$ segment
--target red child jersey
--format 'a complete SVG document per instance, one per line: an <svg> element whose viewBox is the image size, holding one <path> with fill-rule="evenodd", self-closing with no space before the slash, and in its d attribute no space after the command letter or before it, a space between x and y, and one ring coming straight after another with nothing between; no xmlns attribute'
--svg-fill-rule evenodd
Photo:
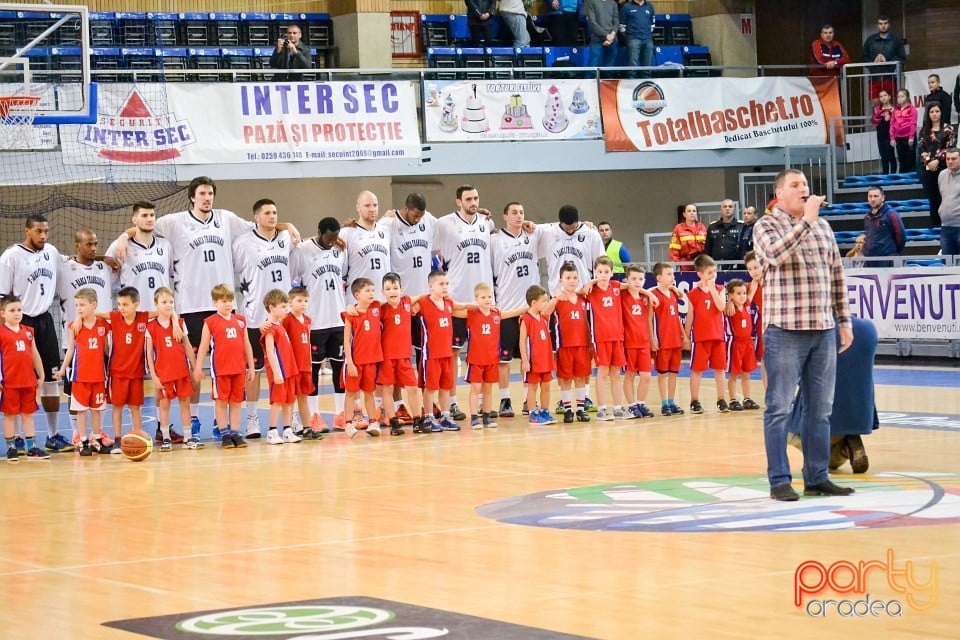
<svg viewBox="0 0 960 640"><path fill-rule="evenodd" d="M642 294L634 298L629 292L624 291L621 296L623 322L624 326L624 348L649 348L650 340L648 321L651 312L649 299Z"/></svg>
<svg viewBox="0 0 960 640"><path fill-rule="evenodd" d="M756 325L757 315L756 308L749 304L741 308L736 310L732 316L725 316L725 333L728 341L739 341L752 342L754 335L754 329Z"/></svg>
<svg viewBox="0 0 960 640"><path fill-rule="evenodd" d="M92 327L87 327L84 323L75 337L75 346L71 364L70 380L74 382L105 382L107 377L104 364L108 346L108 337L110 333L110 327L105 320L97 318Z"/></svg>
<svg viewBox="0 0 960 640"><path fill-rule="evenodd" d="M556 349L572 347L590 346L590 337L588 319L589 308L584 297L578 295L575 301L558 300L555 309L556 322L555 341L554 345Z"/></svg>
<svg viewBox="0 0 960 640"><path fill-rule="evenodd" d="M34 329L26 325L20 325L19 331L15 331L3 323L0 327L0 381L5 387L16 388L33 388L39 383L34 366L33 359Z"/></svg>
<svg viewBox="0 0 960 640"><path fill-rule="evenodd" d="M298 373L293 347L287 333L282 324L271 323L266 331L261 331L260 341L265 357L265 365L268 381L271 385L289 380ZM266 356L267 350L266 341L267 335L272 335L274 343L274 353L276 354L283 380L275 380L273 369Z"/></svg>
<svg viewBox="0 0 960 640"><path fill-rule="evenodd" d="M691 339L693 342L720 341L724 340L723 309L717 307L711 293L696 285L687 294L688 299L693 316L692 335ZM716 285L716 291L723 291L722 285Z"/></svg>
<svg viewBox="0 0 960 640"><path fill-rule="evenodd" d="M373 303L369 308L364 311L357 310L359 315L348 315L345 311L341 314L344 320L351 328L351 352L353 363L357 365L376 364L383 362L383 350L381 345L382 333L380 306Z"/></svg>
<svg viewBox="0 0 960 640"><path fill-rule="evenodd" d="M526 328L528 339L527 349L531 372L535 373L554 372L555 365L549 332L548 321L546 316L542 314L538 317L526 311L521 317L521 321Z"/></svg>
<svg viewBox="0 0 960 640"><path fill-rule="evenodd" d="M587 298L590 308L593 343L606 342L622 342L624 334L620 300L621 290L619 283L611 281L605 291L598 286L594 286Z"/></svg>
<svg viewBox="0 0 960 640"><path fill-rule="evenodd" d="M444 299L442 308L438 306L430 297L426 296L419 301L420 312L422 350L424 359L435 359L453 357L453 332L452 319L453 303L448 299Z"/></svg>
<svg viewBox="0 0 960 640"><path fill-rule="evenodd" d="M409 296L402 296L398 305L394 307L389 302L381 303L380 308L382 320L382 333L381 338L384 360L403 359L410 358L412 351L412 335L411 331L412 317L412 303Z"/></svg>
<svg viewBox="0 0 960 640"><path fill-rule="evenodd" d="M682 330L679 319L678 300L675 294L671 291L664 293L655 287L651 290L658 298L659 304L654 311L654 329L660 349L678 349L682 347Z"/></svg>
<svg viewBox="0 0 960 640"><path fill-rule="evenodd" d="M762 330L762 315L763 301L762 284L758 284L752 300L752 304L755 305L757 314L756 324L758 331Z"/></svg>
<svg viewBox="0 0 960 640"><path fill-rule="evenodd" d="M298 319L291 313L284 318L282 324L287 333L294 351L294 358L299 372L311 372L312 368L312 357L310 337L310 333L312 322L310 316L304 315L302 321Z"/></svg>
<svg viewBox="0 0 960 640"><path fill-rule="evenodd" d="M190 375L189 363L182 343L173 338L173 323L169 324L165 327L161 325L157 317L148 322L147 329L152 341L154 353L147 356L153 358L155 370L161 382L169 382L179 380ZM185 322L180 318L181 331L186 332Z"/></svg>
<svg viewBox="0 0 960 640"><path fill-rule="evenodd" d="M210 335L211 377L215 377L242 374L246 372L246 356L244 342L248 326L244 316L235 314L225 317L215 312L203 321Z"/></svg>
<svg viewBox="0 0 960 640"><path fill-rule="evenodd" d="M109 365L109 371L111 378L135 379L143 379L145 375L145 340L149 315L146 311L136 311L134 318L131 322L127 322L119 311L114 310L109 313L112 344Z"/></svg>
<svg viewBox="0 0 960 640"><path fill-rule="evenodd" d="M500 363L500 339L501 317L499 311L493 309L488 315L484 315L481 311L472 309L467 312L466 324L469 338L468 346L467 363L475 365L495 365Z"/></svg>

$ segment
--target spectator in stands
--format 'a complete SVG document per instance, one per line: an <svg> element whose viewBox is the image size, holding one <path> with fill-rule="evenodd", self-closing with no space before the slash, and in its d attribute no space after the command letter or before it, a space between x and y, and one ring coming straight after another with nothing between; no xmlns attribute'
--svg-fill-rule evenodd
<svg viewBox="0 0 960 640"><path fill-rule="evenodd" d="M739 258L742 260L748 252L753 251L753 229L758 217L756 211L756 207L752 206L745 207L742 213L743 221L739 243L740 249L740 254Z"/></svg>
<svg viewBox="0 0 960 640"><path fill-rule="evenodd" d="M624 265L630 264L631 258L630 253L623 243L613 238L612 227L608 221L602 221L597 225L597 229L603 242L607 257L613 262L613 279L619 281L623 281L625 277L625 272Z"/></svg>
<svg viewBox="0 0 960 640"><path fill-rule="evenodd" d="M742 231L742 223L736 219L735 202L730 199L726 199L721 202L721 215L719 219L711 223L707 229L704 252L709 255L716 261L735 261L741 259L740 246ZM736 265L722 265L723 268L731 268Z"/></svg>
<svg viewBox="0 0 960 640"><path fill-rule="evenodd" d="M936 227L941 225L939 210L941 202L941 196L938 184L939 173L946 167L946 150L955 146L955 138L953 128L943 120L940 105L936 103L931 103L927 105L918 143L922 168L921 178L930 203L931 226Z"/></svg>
<svg viewBox="0 0 960 640"><path fill-rule="evenodd" d="M878 95L878 104L874 107L872 121L876 129L877 141L881 164L882 174L888 174L897 173L897 163L895 150L892 143L893 139L890 134L891 124L894 109L890 93L885 90L881 90Z"/></svg>
<svg viewBox="0 0 960 640"><path fill-rule="evenodd" d="M698 219L698 211L695 204L690 203L683 206L680 212L681 222L675 226L669 244L669 254L671 262L687 262L692 263L679 266L681 271L694 271L692 261L704 251L707 229Z"/></svg>
<svg viewBox="0 0 960 640"><path fill-rule="evenodd" d="M500 0L499 13L503 22L513 36L513 47L526 47L530 46L530 35L527 28L527 11L524 5L524 0Z"/></svg>
<svg viewBox="0 0 960 640"><path fill-rule="evenodd" d="M879 74L883 76L870 82L870 96L875 99L881 89L885 89L889 92L896 90L896 82L895 78L896 66L892 64L881 65L881 63L905 62L906 54L902 40L890 32L890 18L885 15L880 15L877 22L878 32L873 34L866 39L863 46L863 62L877 64L869 70L873 74Z"/></svg>
<svg viewBox="0 0 960 640"><path fill-rule="evenodd" d="M939 104L941 108L942 122L948 125L951 123L952 112L951 95L942 89L940 82L940 76L937 74L931 74L928 78L928 86L930 93L925 97L924 102L925 107L933 103Z"/></svg>
<svg viewBox="0 0 960 640"><path fill-rule="evenodd" d="M849 56L842 44L834 39L834 27L828 23L821 26L819 38L813 42L812 49L814 64L819 68L813 73L816 75L839 76L842 67L850 62Z"/></svg>
<svg viewBox="0 0 960 640"><path fill-rule="evenodd" d="M619 8L616 0L586 0L586 16L589 29L589 41L590 49L588 67L607 67L615 65L618 47L617 37L619 29Z"/></svg>
<svg viewBox="0 0 960 640"><path fill-rule="evenodd" d="M890 132L891 144L896 150L900 173L913 173L916 163L915 158L914 142L917 129L917 113L915 107L911 104L909 90L901 89L897 94L897 103L893 110L890 125Z"/></svg>
<svg viewBox="0 0 960 640"><path fill-rule="evenodd" d="M468 26L470 31L471 44L475 46L487 46L488 42L492 40L491 27L491 23L496 11L496 0L465 0L467 11Z"/></svg>
<svg viewBox="0 0 960 640"><path fill-rule="evenodd" d="M871 186L867 192L867 200L871 210L864 218L865 241L862 247L862 255L866 257L896 256L901 254L905 245L906 238L902 222L898 215L890 205L885 202L885 194L883 188L879 186ZM870 261L866 266L885 267L893 266L893 262L879 261Z"/></svg>
<svg viewBox="0 0 960 640"><path fill-rule="evenodd" d="M858 268L863 266L863 260L856 260L856 258L863 257L864 253L863 253L866 240L866 234L859 234L855 239L854 245L847 252L844 257L851 260L850 266Z"/></svg>
<svg viewBox="0 0 960 640"><path fill-rule="evenodd" d="M946 169L939 174L939 188L942 198L939 215L942 221L940 234L941 254L946 255L960 255L960 151L955 147L946 151Z"/></svg>
<svg viewBox="0 0 960 640"><path fill-rule="evenodd" d="M579 28L579 18L583 11L583 0L548 0L547 4L551 18L551 35L553 43L557 46L571 47L576 46Z"/></svg>
<svg viewBox="0 0 960 640"><path fill-rule="evenodd" d="M276 49L270 59L270 68L275 69L309 69L313 67L309 48L301 41L302 33L300 27L295 24L291 24L286 28L285 35L278 39ZM299 80L303 77L299 74L275 75L275 80L285 80L294 81Z"/></svg>
<svg viewBox="0 0 960 640"><path fill-rule="evenodd" d="M648 67L652 66L654 49L653 38L653 30L655 22L655 11L652 3L645 0L626 0L620 8L620 22L625 29L627 56L626 64L629 66ZM639 72L638 76L642 78L649 78L651 74L648 69Z"/></svg>

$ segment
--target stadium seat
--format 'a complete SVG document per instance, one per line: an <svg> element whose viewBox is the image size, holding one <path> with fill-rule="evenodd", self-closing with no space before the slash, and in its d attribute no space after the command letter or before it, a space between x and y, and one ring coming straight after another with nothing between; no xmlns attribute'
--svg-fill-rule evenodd
<svg viewBox="0 0 960 640"><path fill-rule="evenodd" d="M698 45L682 46L682 64L686 67L685 74L686 77L707 77L713 75L718 75L719 71L704 69L692 69L689 67L710 67L713 63L709 48L710 47Z"/></svg>
<svg viewBox="0 0 960 640"><path fill-rule="evenodd" d="M659 66L669 63L680 65L684 64L683 55L683 46L678 46L666 45L668 46L655 47L653 62L655 66Z"/></svg>
<svg viewBox="0 0 960 640"><path fill-rule="evenodd" d="M240 13L211 13L210 16L214 26L213 30L214 44L223 47L236 47L240 45L241 38L240 17Z"/></svg>
<svg viewBox="0 0 960 640"><path fill-rule="evenodd" d="M138 12L119 12L116 14L119 36L119 43L125 47L131 47L138 48L153 44L152 39L152 20L148 20L147 14Z"/></svg>
<svg viewBox="0 0 960 640"><path fill-rule="evenodd" d="M89 43L91 47L110 47L119 43L116 34L116 14L109 12L91 12L88 14L89 28Z"/></svg>
<svg viewBox="0 0 960 640"><path fill-rule="evenodd" d="M442 47L450 45L452 41L450 29L451 20L449 15L445 14L421 14L421 35L424 48L435 47Z"/></svg>
<svg viewBox="0 0 960 640"><path fill-rule="evenodd" d="M158 13L147 13L147 17L151 24L153 37L151 43L159 47L173 47L183 44L183 39L180 30L179 14L168 12L160 12Z"/></svg>
<svg viewBox="0 0 960 640"><path fill-rule="evenodd" d="M219 48L207 47L188 48L191 68L199 70L220 70L220 52ZM216 82L220 80L220 75L215 73L201 73L194 76L197 81L202 82Z"/></svg>
<svg viewBox="0 0 960 640"><path fill-rule="evenodd" d="M186 70L190 68L188 53L186 47L163 47L156 49L156 55L164 72ZM164 73L164 82L184 82L189 80L189 76L185 74L175 73L168 74Z"/></svg>
<svg viewBox="0 0 960 640"><path fill-rule="evenodd" d="M500 71L492 71L488 77L496 79L509 79L512 75L512 69L517 65L515 48L509 47L487 47L485 50L485 56L486 66Z"/></svg>
<svg viewBox="0 0 960 640"><path fill-rule="evenodd" d="M237 71L238 70L244 70L251 71L260 67L254 53L253 48L245 47L224 47L220 49L221 57L221 68ZM250 82L259 79L258 75L251 73L236 73L231 76L232 80L238 82Z"/></svg>
<svg viewBox="0 0 960 640"><path fill-rule="evenodd" d="M161 60L156 54L156 49L152 47L125 47L120 50L124 68L134 70L151 71L155 72L162 69L163 65ZM158 82L161 78L161 74L157 73L137 73L132 76L133 82Z"/></svg>
<svg viewBox="0 0 960 640"><path fill-rule="evenodd" d="M427 64L429 68L444 69L456 69L458 64L456 47L431 47L427 49ZM431 74L432 79L445 80L451 80L456 79L456 73L452 71L448 72L439 72L435 74Z"/></svg>
<svg viewBox="0 0 960 640"><path fill-rule="evenodd" d="M184 43L190 47L207 47L213 44L210 34L209 14L196 12L180 13L180 19L184 36Z"/></svg>
<svg viewBox="0 0 960 640"><path fill-rule="evenodd" d="M466 44L470 42L470 33L466 15L451 15L450 30L451 42L455 44Z"/></svg>
<svg viewBox="0 0 960 640"><path fill-rule="evenodd" d="M304 14L304 20L303 28L307 29L303 35L303 39L309 46L318 48L331 47L335 46L333 23L329 14L325 13L308 13Z"/></svg>
<svg viewBox="0 0 960 640"><path fill-rule="evenodd" d="M269 14L265 13L240 13L241 39L241 44L254 47L274 47L277 39L277 32Z"/></svg>
<svg viewBox="0 0 960 640"><path fill-rule="evenodd" d="M464 79L473 80L485 79L486 58L484 49L477 47L462 47L457 49L457 54L458 66L468 70L463 75Z"/></svg>
<svg viewBox="0 0 960 640"><path fill-rule="evenodd" d="M516 66L523 68L528 67L537 68L537 71L526 71L518 72L518 77L526 79L535 79L543 77L543 71L539 68L546 67L546 61L544 47L524 47L515 49Z"/></svg>
<svg viewBox="0 0 960 640"><path fill-rule="evenodd" d="M663 24L665 31L664 36L665 44L670 45L684 46L694 44L692 17L687 14L665 14L656 16L657 22Z"/></svg>
<svg viewBox="0 0 960 640"><path fill-rule="evenodd" d="M92 72L91 76L94 81L101 82L121 82L119 74L114 72L122 68L122 59L119 47L95 47L91 49L91 64Z"/></svg>

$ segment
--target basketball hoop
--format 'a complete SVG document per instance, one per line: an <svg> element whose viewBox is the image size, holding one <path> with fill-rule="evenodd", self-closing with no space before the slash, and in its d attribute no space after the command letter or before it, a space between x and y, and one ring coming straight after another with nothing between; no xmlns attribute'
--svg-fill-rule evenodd
<svg viewBox="0 0 960 640"><path fill-rule="evenodd" d="M14 96L0 96L0 149L6 150L30 148L33 138L33 123L40 100L39 96L16 95Z"/></svg>

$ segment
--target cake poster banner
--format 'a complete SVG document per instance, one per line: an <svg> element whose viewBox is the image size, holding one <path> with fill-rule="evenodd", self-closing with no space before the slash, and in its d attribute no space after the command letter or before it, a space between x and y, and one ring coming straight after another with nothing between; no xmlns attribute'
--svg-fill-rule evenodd
<svg viewBox="0 0 960 640"><path fill-rule="evenodd" d="M644 151L778 147L789 145L819 145L828 142L828 124L831 118L840 116L839 92L836 78L808 78L771 77L767 78L716 78L636 80L602 80L600 86L606 151Z"/></svg>
<svg viewBox="0 0 960 640"><path fill-rule="evenodd" d="M583 138L600 138L602 134L598 96L595 82L587 80L536 80L465 81L437 81L425 83L425 115L426 139L432 142L549 140Z"/></svg>
<svg viewBox="0 0 960 640"><path fill-rule="evenodd" d="M870 320L876 325L879 337L886 339L923 339L960 340L960 268L906 267L904 268L878 269L858 268L844 269L849 307L854 316Z"/></svg>

